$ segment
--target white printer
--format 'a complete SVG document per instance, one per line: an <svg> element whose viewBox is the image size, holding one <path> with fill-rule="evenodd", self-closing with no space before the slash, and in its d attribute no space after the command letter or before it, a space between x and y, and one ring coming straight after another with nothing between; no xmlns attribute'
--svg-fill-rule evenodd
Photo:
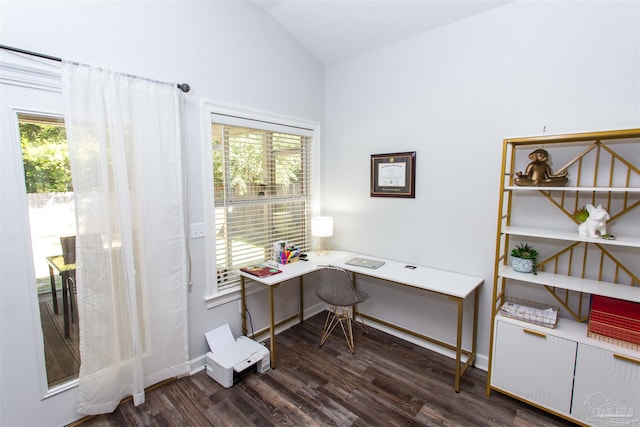
<svg viewBox="0 0 640 427"><path fill-rule="evenodd" d="M206 374L227 389L245 375L254 371L262 373L270 369L270 352L265 346L245 336L241 336L237 340L233 337L229 325L226 324L205 334L208 343L211 350L206 356Z"/></svg>

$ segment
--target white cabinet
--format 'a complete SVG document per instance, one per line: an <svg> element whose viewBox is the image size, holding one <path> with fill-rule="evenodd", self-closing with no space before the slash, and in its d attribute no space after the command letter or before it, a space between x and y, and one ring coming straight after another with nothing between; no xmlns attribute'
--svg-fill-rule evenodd
<svg viewBox="0 0 640 427"><path fill-rule="evenodd" d="M575 379L571 415L581 421L595 425L611 425L640 426L640 359L631 357L619 352L605 350L591 345L579 344L576 361L575 372Z"/></svg>
<svg viewBox="0 0 640 427"><path fill-rule="evenodd" d="M504 139L496 239L495 268L492 301L492 321L487 396L494 389L528 402L568 419L590 425L640 425L640 347L617 347L613 341L600 337L588 337L587 326L591 295L599 295L640 303L640 135L640 129L623 130ZM554 330L500 316L500 308L507 297L560 306L560 320ZM616 235L614 240L579 235L574 213L589 204L603 206L610 215L606 233ZM518 179L518 172L526 170L534 152L546 150L550 156L549 167L554 174L566 171L566 180L538 185ZM537 275L515 272L511 267L510 252L518 243L530 243L540 252Z"/></svg>
<svg viewBox="0 0 640 427"><path fill-rule="evenodd" d="M531 402L565 413L569 413L571 404L571 391L573 383L573 369L576 351L576 342L547 334L538 330L519 326L506 321L497 320L496 325L495 356L493 360L492 381L493 386L505 391L519 396Z"/></svg>
<svg viewBox="0 0 640 427"><path fill-rule="evenodd" d="M640 352L630 348L623 348L587 337L585 324L562 318L554 330L498 315L495 320L495 332L491 374L491 388L513 396L568 419L594 426L615 426L640 427Z"/></svg>

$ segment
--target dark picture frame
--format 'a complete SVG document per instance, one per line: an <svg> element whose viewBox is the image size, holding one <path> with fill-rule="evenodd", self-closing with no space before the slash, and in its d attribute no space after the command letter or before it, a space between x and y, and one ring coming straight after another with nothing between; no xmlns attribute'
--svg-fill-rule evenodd
<svg viewBox="0 0 640 427"><path fill-rule="evenodd" d="M377 197L415 198L415 177L416 151L410 152L379 154L371 155L371 168L370 197Z"/></svg>

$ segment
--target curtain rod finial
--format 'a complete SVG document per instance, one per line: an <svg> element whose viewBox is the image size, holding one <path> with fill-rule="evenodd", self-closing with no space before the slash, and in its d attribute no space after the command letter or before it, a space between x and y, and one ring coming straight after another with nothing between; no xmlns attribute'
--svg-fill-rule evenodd
<svg viewBox="0 0 640 427"><path fill-rule="evenodd" d="M180 83L182 84L177 84L177 87L185 93L187 93L190 91L190 87L189 84L185 83Z"/></svg>

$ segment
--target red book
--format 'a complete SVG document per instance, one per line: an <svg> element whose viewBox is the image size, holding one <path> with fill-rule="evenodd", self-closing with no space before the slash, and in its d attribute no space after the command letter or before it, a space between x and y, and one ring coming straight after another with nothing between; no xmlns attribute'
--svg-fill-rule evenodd
<svg viewBox="0 0 640 427"><path fill-rule="evenodd" d="M281 273L281 270L277 269L273 267L260 265L255 265L253 266L249 266L241 268L240 270L258 277L266 277Z"/></svg>
<svg viewBox="0 0 640 427"><path fill-rule="evenodd" d="M589 321L589 332L607 336L636 344L640 344L640 304L638 303L600 296L592 296L590 316Z"/></svg>
<svg viewBox="0 0 640 427"><path fill-rule="evenodd" d="M591 310L597 312L614 316L623 317L630 320L634 320L640 322L640 303L601 296L593 295L591 303Z"/></svg>

